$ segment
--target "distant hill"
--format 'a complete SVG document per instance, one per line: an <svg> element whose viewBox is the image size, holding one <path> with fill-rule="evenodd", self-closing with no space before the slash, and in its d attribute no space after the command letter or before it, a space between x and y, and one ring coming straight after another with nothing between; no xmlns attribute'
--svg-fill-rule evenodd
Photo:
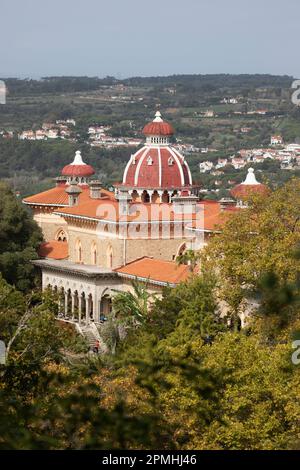
<svg viewBox="0 0 300 470"><path fill-rule="evenodd" d="M219 88L258 88L262 87L266 88L271 87L289 88L294 79L290 76L263 75L257 74L252 75L248 74L235 75L227 74L220 74L196 75L179 75L148 77L135 77L119 80L113 77L100 78L96 77L78 76L44 77L40 80L29 79L7 78L5 80L10 96L18 96L36 95L52 93L66 93L90 91L95 90L103 86L110 86L120 84L131 86L152 87L160 86L199 89L203 89L207 91L212 91Z"/></svg>
<svg viewBox="0 0 300 470"><path fill-rule="evenodd" d="M290 76L279 76L264 74L243 74L239 75L225 74L219 74L195 75L175 75L163 77L133 77L123 81L123 83L130 85L141 86L162 85L166 86L183 85L191 85L200 88L206 85L210 85L218 88L229 87L227 88L262 87L290 87L294 78Z"/></svg>

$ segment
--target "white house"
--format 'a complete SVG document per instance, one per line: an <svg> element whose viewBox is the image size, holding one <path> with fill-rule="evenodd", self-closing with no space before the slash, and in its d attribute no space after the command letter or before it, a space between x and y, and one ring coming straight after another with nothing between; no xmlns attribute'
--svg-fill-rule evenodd
<svg viewBox="0 0 300 470"><path fill-rule="evenodd" d="M211 171L214 166L213 162L209 161L204 161L206 162L201 162L199 165L200 173L205 173Z"/></svg>
<svg viewBox="0 0 300 470"><path fill-rule="evenodd" d="M288 144L285 148L285 150L291 152L300 153L300 144L292 143L293 144Z"/></svg>
<svg viewBox="0 0 300 470"><path fill-rule="evenodd" d="M34 131L30 130L26 131L24 131L19 135L19 139L22 140L36 140L36 136Z"/></svg>
<svg viewBox="0 0 300 470"><path fill-rule="evenodd" d="M58 130L56 129L49 129L47 135L48 139L49 138L55 139L58 138Z"/></svg>
<svg viewBox="0 0 300 470"><path fill-rule="evenodd" d="M40 129L38 130L37 130L35 134L36 136L36 140L43 140L47 138L46 132L44 130Z"/></svg>
<svg viewBox="0 0 300 470"><path fill-rule="evenodd" d="M246 162L243 158L237 157L233 157L231 161L232 166L236 169L240 169L245 167L246 163Z"/></svg>
<svg viewBox="0 0 300 470"><path fill-rule="evenodd" d="M281 135L272 135L271 138L271 142L270 140L271 145L282 145L283 143L283 139Z"/></svg>
<svg viewBox="0 0 300 470"><path fill-rule="evenodd" d="M228 163L228 159L224 158L226 159L222 159L220 158L219 157L218 162L216 166L216 169L222 168L226 166Z"/></svg>

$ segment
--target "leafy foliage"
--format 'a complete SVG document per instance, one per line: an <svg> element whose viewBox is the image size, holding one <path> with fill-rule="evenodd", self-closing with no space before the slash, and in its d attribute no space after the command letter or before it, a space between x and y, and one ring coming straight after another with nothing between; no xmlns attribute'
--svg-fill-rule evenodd
<svg viewBox="0 0 300 470"><path fill-rule="evenodd" d="M213 269L217 266L221 296L228 302L232 312L238 312L244 299L249 295L249 290L257 288L263 277L267 273L273 272L283 282L292 282L296 280L299 269L299 260L294 255L300 240L299 212L300 208L300 179L293 179L284 186L271 194L268 198L256 196L250 202L249 208L238 212L228 220L220 235L212 239L203 256L204 263Z"/></svg>
<svg viewBox="0 0 300 470"><path fill-rule="evenodd" d="M34 278L34 268L30 261L37 258L37 249L42 240L42 235L40 230L36 224L21 204L6 185L0 183L0 270L3 276L10 284L14 284L19 289L24 291L32 285Z"/></svg>
<svg viewBox="0 0 300 470"><path fill-rule="evenodd" d="M299 447L299 403L300 369L291 363L292 339L300 328L299 303L299 231L298 227L299 181L295 181L263 200L256 198L249 202L250 206L229 220L222 233L212 241L204 257L206 270L200 275L194 275L174 289L166 288L160 297L151 298L144 286L135 282L130 293L121 293L115 297L112 327L127 325L127 337L122 341L117 341L107 354L96 358L74 347L74 334L55 320L58 300L47 292L24 296L0 278L0 324L1 338L10 343L7 366L1 366L0 401L0 449L216 449L221 450L290 449ZM236 315L243 310L245 301L254 296L261 305L253 312L248 328L238 332L232 332L220 309L220 295Z"/></svg>

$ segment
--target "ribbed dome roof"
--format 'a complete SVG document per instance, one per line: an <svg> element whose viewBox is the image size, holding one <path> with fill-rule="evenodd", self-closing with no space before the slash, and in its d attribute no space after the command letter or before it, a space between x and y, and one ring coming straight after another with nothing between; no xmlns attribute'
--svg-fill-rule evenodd
<svg viewBox="0 0 300 470"><path fill-rule="evenodd" d="M167 122L163 121L161 117L161 114L158 110L155 115L155 119L151 122L145 125L145 126L143 130L144 135L149 136L147 135L156 136L170 136L174 134L174 130L172 126Z"/></svg>
<svg viewBox="0 0 300 470"><path fill-rule="evenodd" d="M122 183L126 186L133 187L161 189L166 189L179 188L192 185L192 180L190 171L187 163L182 155L178 151L171 147L167 146L158 147L145 146L132 156L125 169Z"/></svg>
<svg viewBox="0 0 300 470"><path fill-rule="evenodd" d="M80 151L76 151L74 161L70 164L66 165L62 170L61 174L64 176L83 177L88 177L94 174L95 172L94 168L90 165L85 164L82 159L81 153Z"/></svg>
<svg viewBox="0 0 300 470"><path fill-rule="evenodd" d="M259 194L266 195L270 192L269 188L265 185L257 181L255 175L253 168L249 168L247 176L244 182L234 187L229 193L236 199L241 199L245 198L250 195L255 193Z"/></svg>

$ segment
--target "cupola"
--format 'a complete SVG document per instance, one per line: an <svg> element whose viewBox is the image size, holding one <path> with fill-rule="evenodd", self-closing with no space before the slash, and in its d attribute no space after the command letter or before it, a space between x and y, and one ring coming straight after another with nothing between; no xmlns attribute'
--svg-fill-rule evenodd
<svg viewBox="0 0 300 470"><path fill-rule="evenodd" d="M79 184L86 184L89 177L93 175L95 171L93 167L83 162L82 157L80 151L76 151L74 159L72 163L65 166L62 170L61 175L67 177L67 182L71 184L71 180Z"/></svg>
<svg viewBox="0 0 300 470"><path fill-rule="evenodd" d="M237 200L242 200L248 197L252 194L258 194L267 195L270 191L267 186L257 181L253 168L249 168L245 181L240 184L235 186L229 193Z"/></svg>

